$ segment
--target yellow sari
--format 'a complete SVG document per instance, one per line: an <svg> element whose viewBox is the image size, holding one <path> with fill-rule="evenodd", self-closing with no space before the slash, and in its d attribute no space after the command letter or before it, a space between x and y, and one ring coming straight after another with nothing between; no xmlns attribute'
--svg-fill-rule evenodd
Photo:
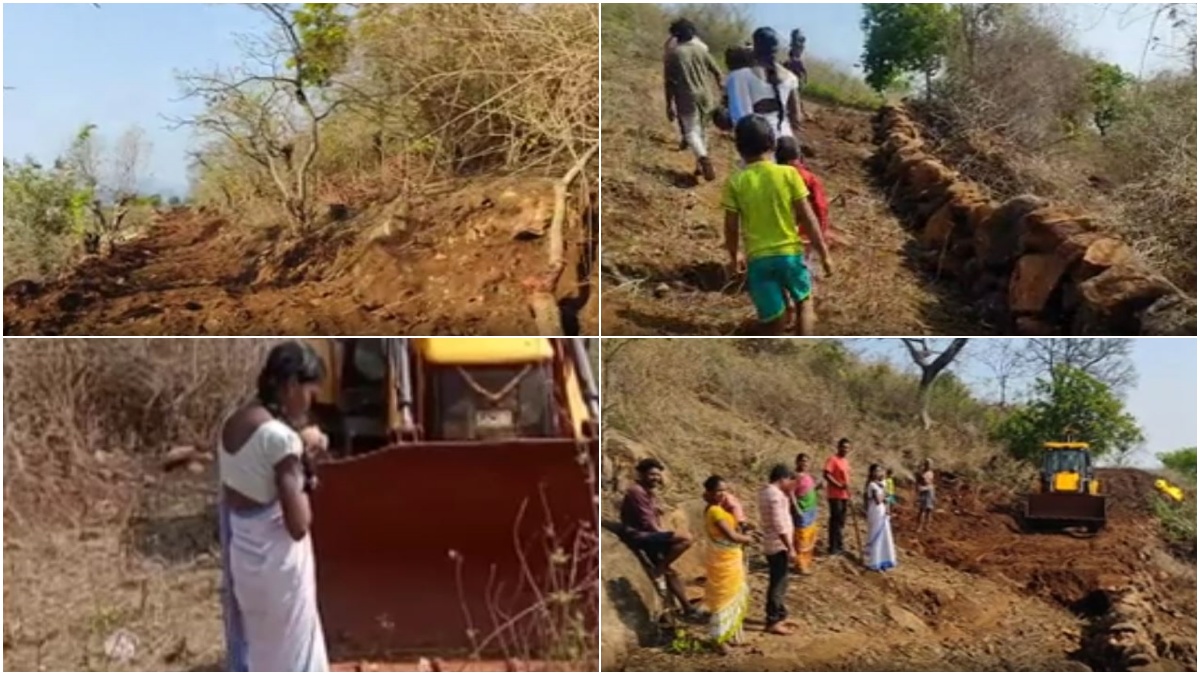
<svg viewBox="0 0 1200 675"><path fill-rule="evenodd" d="M744 555L741 545L728 539L717 524L724 521L732 531L737 529L735 517L720 506L710 505L705 512L705 529L710 542L706 562L706 575L705 604L711 613L709 637L717 645L741 640L743 623L748 609L749 593L746 571L743 561Z"/></svg>

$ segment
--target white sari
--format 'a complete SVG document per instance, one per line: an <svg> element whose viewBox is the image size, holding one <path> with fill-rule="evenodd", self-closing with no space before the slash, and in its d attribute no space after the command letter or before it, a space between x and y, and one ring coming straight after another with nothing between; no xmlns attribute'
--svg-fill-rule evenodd
<svg viewBox="0 0 1200 675"><path fill-rule="evenodd" d="M896 554L892 533L890 517L887 512L885 487L880 482L870 482L867 489L867 515L868 533L865 554L867 568L877 571L885 571L896 567Z"/></svg>
<svg viewBox="0 0 1200 675"><path fill-rule="evenodd" d="M314 557L311 536L296 542L287 531L280 502L276 499L259 509L234 511L221 502L222 546L225 580L226 637L229 670L279 672L325 672L329 670L328 656L317 606ZM265 434L256 433L238 453L261 451L256 445Z"/></svg>

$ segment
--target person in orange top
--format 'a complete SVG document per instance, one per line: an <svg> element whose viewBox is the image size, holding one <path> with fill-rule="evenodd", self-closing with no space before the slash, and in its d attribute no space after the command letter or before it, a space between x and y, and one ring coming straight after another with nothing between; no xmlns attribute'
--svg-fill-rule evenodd
<svg viewBox="0 0 1200 675"><path fill-rule="evenodd" d="M824 478L826 482L826 491L830 511L829 528L829 554L834 555L844 552L843 531L845 526L847 511L851 497L850 486L850 467L847 457L852 446L849 438L843 438L838 441L836 454L828 458L824 468Z"/></svg>

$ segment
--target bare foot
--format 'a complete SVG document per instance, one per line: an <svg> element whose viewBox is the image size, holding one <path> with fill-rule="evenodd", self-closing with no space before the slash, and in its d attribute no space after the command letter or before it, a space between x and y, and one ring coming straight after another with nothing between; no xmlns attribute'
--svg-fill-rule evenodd
<svg viewBox="0 0 1200 675"><path fill-rule="evenodd" d="M773 624L766 627L765 632L776 635L783 636L788 636L792 634L792 631L788 629L779 623Z"/></svg>

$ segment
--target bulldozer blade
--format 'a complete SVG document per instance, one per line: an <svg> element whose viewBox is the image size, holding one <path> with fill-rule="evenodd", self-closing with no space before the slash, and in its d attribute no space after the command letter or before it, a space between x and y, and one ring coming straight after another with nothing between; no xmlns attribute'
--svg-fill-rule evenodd
<svg viewBox="0 0 1200 675"><path fill-rule="evenodd" d="M1106 498L1100 495L1065 493L1042 493L1029 495L1026 504L1025 519L1033 525L1064 527L1082 526L1097 530L1106 523Z"/></svg>
<svg viewBox="0 0 1200 675"><path fill-rule="evenodd" d="M553 581L571 575L597 575L596 549L576 556L575 537L589 528L594 537L598 509L586 477L598 456L598 445L559 438L489 442L434 442L397 445L360 456L330 461L319 466L320 485L313 495L313 529L319 608L333 661L396 660L396 656L511 656L512 644L482 643L506 624L506 636L521 635L520 656L536 655L544 639L546 614L528 611ZM595 609L582 613L594 621Z"/></svg>

